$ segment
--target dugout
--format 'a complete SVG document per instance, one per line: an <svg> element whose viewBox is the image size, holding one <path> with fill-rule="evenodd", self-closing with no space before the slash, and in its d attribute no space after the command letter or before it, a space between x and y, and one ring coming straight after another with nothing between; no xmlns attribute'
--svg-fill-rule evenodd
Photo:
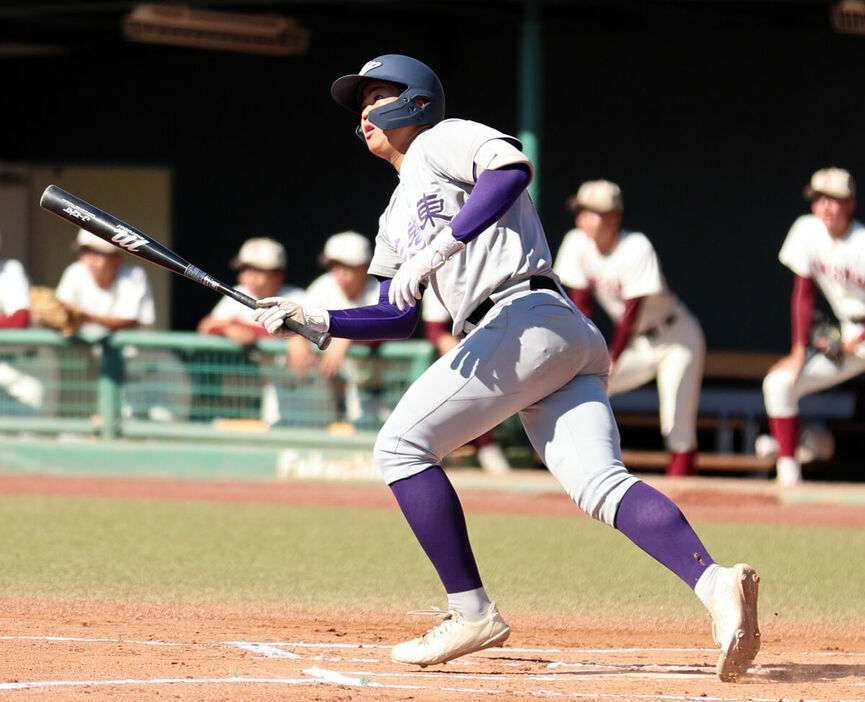
<svg viewBox="0 0 865 702"><path fill-rule="evenodd" d="M529 27L537 50L539 85L534 85L539 177L538 203L554 250L571 223L562 202L583 179L603 176L620 182L626 195L625 226L644 230L657 245L670 283L703 322L710 348L780 351L787 345L789 276L775 256L788 227L805 206L798 193L814 169L835 163L865 179L865 156L856 129L865 116L865 36L833 32L827 2L614 1L610 2L273 2L195 3L251 13L275 12L294 18L309 31L309 47L302 55L271 56L126 42L119 24L135 3L72 2L63 6L39 0L0 6L0 74L5 95L0 154L3 188L20 178L8 164L158 168L170 172L170 231L157 232L202 267L231 279L228 260L246 236L270 234L289 243L289 280L306 285L318 272L314 259L326 235L351 227L371 236L394 181L393 172L367 155L352 134L350 115L330 102L328 84L378 52L411 52L435 67L447 89L449 114L475 118L517 133L524 119L520 50ZM188 330L213 305L212 295L184 281L168 279L168 329ZM25 263L39 258L38 243L20 246ZM27 228L48 214L29 212ZM54 283L48 270L33 282ZM83 195L100 200L96 184Z"/></svg>
<svg viewBox="0 0 865 702"><path fill-rule="evenodd" d="M121 31L122 18L134 10L135 2L21 0L0 5L0 79L5 95L0 143L0 195L15 187L28 189L30 208L2 207L0 228L22 232L11 248L35 273L33 283L55 285L61 267L55 244L38 234L48 215L34 206L42 183L31 174L76 172L111 171L111 192L106 193L104 173L72 191L143 224L199 266L230 282L229 260L242 241L252 235L274 236L288 244L288 281L305 286L320 272L315 259L326 236L350 228L371 236L394 183L394 172L368 155L352 133L352 117L329 99L329 82L382 52L409 52L433 66L446 86L449 115L475 118L516 134L529 122L536 129L539 178L536 199L554 252L571 223L563 201L583 179L603 177L618 181L625 194L624 226L645 231L657 246L669 283L703 323L709 349L781 354L788 346L790 273L777 261L777 252L791 222L807 208L799 192L815 168L842 165L865 183L865 154L857 132L865 117L865 36L835 31L830 16L835 3L822 0L609 0L410 2L353 0L196 2L195 7L262 15L275 13L295 19L309 34L302 53L282 56L128 42ZM164 301L161 328L189 331L216 301L210 292L187 281L165 275L156 292ZM146 190L115 175L124 171L159 173L160 187ZM525 47L529 46L537 63L526 64ZM143 222L138 212L160 214Z"/></svg>

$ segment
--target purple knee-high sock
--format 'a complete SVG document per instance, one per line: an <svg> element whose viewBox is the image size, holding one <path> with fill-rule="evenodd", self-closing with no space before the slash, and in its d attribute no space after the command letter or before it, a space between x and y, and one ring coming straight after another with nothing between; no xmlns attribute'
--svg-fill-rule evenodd
<svg viewBox="0 0 865 702"><path fill-rule="evenodd" d="M626 492L618 507L614 526L640 548L671 570L693 589L700 576L714 561L682 513L672 500L644 482L637 482Z"/></svg>
<svg viewBox="0 0 865 702"><path fill-rule="evenodd" d="M436 466L413 476L392 483L390 487L404 515L423 549L438 573L447 593L463 592L481 587L482 583L469 541L464 515L460 502L449 480L442 469Z"/></svg>

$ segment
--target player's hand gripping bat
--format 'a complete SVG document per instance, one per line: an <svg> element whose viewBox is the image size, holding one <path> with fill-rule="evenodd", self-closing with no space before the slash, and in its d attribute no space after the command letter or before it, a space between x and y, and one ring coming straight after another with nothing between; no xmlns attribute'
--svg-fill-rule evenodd
<svg viewBox="0 0 865 702"><path fill-rule="evenodd" d="M54 185L49 185L41 195L40 206L50 212L128 252L133 255L163 267L233 299L250 308L257 309L257 301L207 274L149 236L121 220ZM288 317L283 323L287 328L311 341L320 349L326 349L332 337L326 332L319 332Z"/></svg>

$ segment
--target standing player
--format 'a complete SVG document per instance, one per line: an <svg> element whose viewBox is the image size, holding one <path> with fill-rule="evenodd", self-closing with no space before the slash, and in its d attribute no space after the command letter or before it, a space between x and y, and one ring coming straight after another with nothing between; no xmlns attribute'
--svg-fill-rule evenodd
<svg viewBox="0 0 865 702"><path fill-rule="evenodd" d="M728 568L716 565L673 501L628 473L621 460L618 434L605 387L610 358L600 333L563 294L552 271L548 242L526 190L534 171L516 139L484 125L460 119L444 119L445 97L437 76L423 63L402 55L382 55L334 83L330 91L338 103L361 115L357 132L372 153L392 164L400 179L381 218L370 272L382 281L379 304L347 311L310 309L280 298L261 301L258 319L271 333L280 334L286 316L346 338L403 338L412 333L420 315L419 301L425 285L446 305L460 343L437 361L408 389L379 433L374 456L404 515L445 586L449 606L443 620L420 637L392 648L393 661L423 666L437 664L506 641L510 630L484 589L472 550L460 501L440 465L442 457L518 412L535 450L584 512L614 527L685 580L712 613L714 635L721 649L717 672L724 681L743 675L759 649L756 572L744 563Z"/></svg>
<svg viewBox="0 0 865 702"><path fill-rule="evenodd" d="M608 392L612 395L634 389L656 378L659 399L660 429L672 458L666 472L672 477L696 474L694 462L697 445L696 423L705 356L705 339L698 321L669 289L653 246L643 233L621 229L623 200L619 186L606 180L586 181L568 201L568 206L575 214L576 228L566 233L553 266L578 308L591 319L593 295L616 326L610 345L610 372Z"/></svg>
<svg viewBox="0 0 865 702"><path fill-rule="evenodd" d="M771 367L763 383L764 400L771 432L778 445L776 468L777 480L783 484L795 484L801 481L801 467L795 456L800 434L799 399L809 394L834 386L865 371L865 225L852 218L856 205L855 181L847 171L839 168L826 168L814 173L803 194L810 203L811 214L800 216L791 227L779 253L779 260L794 273L794 281L791 301L792 343L791 351ZM837 364L818 352L809 357L807 351L818 286L841 325L841 360Z"/></svg>

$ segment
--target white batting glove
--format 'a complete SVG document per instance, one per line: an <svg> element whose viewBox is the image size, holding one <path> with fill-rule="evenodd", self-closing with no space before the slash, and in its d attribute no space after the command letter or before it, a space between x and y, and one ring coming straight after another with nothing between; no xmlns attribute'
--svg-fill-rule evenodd
<svg viewBox="0 0 865 702"><path fill-rule="evenodd" d="M254 312L253 319L264 327L272 336L285 338L294 335L293 331L284 326L284 321L289 318L306 325L320 332L328 331L329 325L329 315L326 310L306 309L300 305L286 298L278 297L269 297L258 300L258 309Z"/></svg>
<svg viewBox="0 0 865 702"><path fill-rule="evenodd" d="M389 302L396 305L401 312L409 307L414 307L421 297L420 288L429 275L443 266L451 256L463 249L465 245L454 238L450 227L445 227L426 247L403 263L392 280L389 290Z"/></svg>

